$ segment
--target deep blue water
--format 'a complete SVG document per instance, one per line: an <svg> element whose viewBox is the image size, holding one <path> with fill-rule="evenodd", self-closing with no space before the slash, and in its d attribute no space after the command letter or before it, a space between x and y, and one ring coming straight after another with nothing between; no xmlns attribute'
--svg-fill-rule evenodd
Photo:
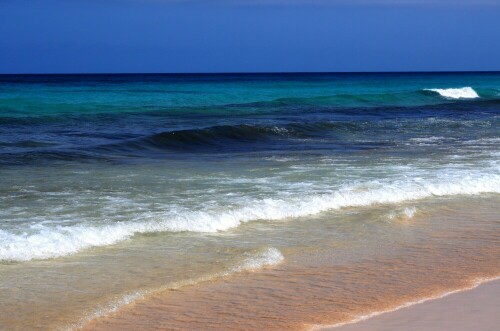
<svg viewBox="0 0 500 331"><path fill-rule="evenodd" d="M497 117L500 111L500 73L384 73L378 74L276 74L132 75L0 75L0 165L25 165L54 162L147 162L151 160L195 157L233 157L239 153L354 153L365 150L384 149L399 153L404 152L399 145L408 139L430 136L445 136L450 139L466 140L476 138L490 138L498 135ZM470 88L477 96L465 94L460 96L428 89ZM495 124L477 131L477 126L493 120ZM429 118L448 120L429 122Z"/></svg>

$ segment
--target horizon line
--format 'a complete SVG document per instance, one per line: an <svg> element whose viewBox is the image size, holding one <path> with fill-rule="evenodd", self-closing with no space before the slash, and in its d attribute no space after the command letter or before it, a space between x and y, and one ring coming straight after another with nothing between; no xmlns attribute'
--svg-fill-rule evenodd
<svg viewBox="0 0 500 331"><path fill-rule="evenodd" d="M50 73L0 73L0 76L17 75L232 75L269 74L407 74L430 73L444 73L442 74L451 73L500 73L500 70L456 70L458 71L450 70L435 70L413 71L408 71L238 71L216 72L138 72L79 72L74 72L60 73L56 72Z"/></svg>

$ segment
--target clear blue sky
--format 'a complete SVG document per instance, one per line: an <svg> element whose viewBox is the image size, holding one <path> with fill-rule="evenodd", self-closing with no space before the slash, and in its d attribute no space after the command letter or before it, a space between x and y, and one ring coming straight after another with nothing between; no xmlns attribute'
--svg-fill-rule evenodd
<svg viewBox="0 0 500 331"><path fill-rule="evenodd" d="M288 0L42 0L0 0L0 73L83 73L106 72L242 72L293 71L411 71L500 70L500 0Z"/></svg>

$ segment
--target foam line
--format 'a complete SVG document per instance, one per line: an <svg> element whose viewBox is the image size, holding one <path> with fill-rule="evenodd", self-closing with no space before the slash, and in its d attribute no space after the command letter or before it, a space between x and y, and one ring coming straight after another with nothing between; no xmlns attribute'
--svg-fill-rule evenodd
<svg viewBox="0 0 500 331"><path fill-rule="evenodd" d="M248 197L235 208L216 207L199 211L167 212L163 215L129 222L115 222L104 226L88 225L58 226L38 225L35 233L13 233L0 229L0 260L15 261L26 261L34 259L48 259L72 254L91 247L112 245L140 233L193 231L191 232L212 232L225 231L246 222L261 220L277 220L307 216L326 211L349 207L362 207L377 204L392 204L437 196L470 195L485 193L500 193L500 175L496 169L488 174L485 168L485 172L471 171L436 172L432 178L424 179L420 177L403 177L397 180L381 180L347 184L340 188L329 193L321 194L305 192L299 196L276 196L272 198L260 199Z"/></svg>

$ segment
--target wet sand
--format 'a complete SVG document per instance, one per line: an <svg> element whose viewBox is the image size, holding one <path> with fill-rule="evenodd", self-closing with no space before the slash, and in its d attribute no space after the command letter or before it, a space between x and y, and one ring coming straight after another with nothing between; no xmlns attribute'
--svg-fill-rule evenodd
<svg viewBox="0 0 500 331"><path fill-rule="evenodd" d="M445 293L472 288L486 278L497 278L500 270L497 201L471 200L468 205L462 201L438 208L434 213L430 205L417 216L400 224L388 223L381 229L366 227L366 223L345 219L351 234L353 225L363 226L368 231L358 234L360 239L350 238L344 247L338 240L327 246L325 241L312 247L280 247L284 261L253 272L244 272L179 288L157 292L132 304L123 306L114 313L101 315L85 323L83 329L92 331L129 330L306 330L349 322L378 311L389 311L412 302L441 296ZM448 306L433 308L436 314L416 313L417 322L425 322L418 315L429 316L428 325L433 325L436 319L446 320L446 313L440 313ZM312 218L302 224L310 229L328 224L326 216L316 223ZM392 329L407 330L404 320ZM341 222L332 223L335 233L341 230ZM473 301L476 311L483 303L478 299ZM466 299L462 309L471 308ZM420 325L412 330L429 330ZM398 231L394 234L388 231L396 227ZM382 323L381 331L389 329ZM367 238L378 239L373 244ZM387 318L394 314L381 315ZM382 233L385 240L379 240ZM342 255L345 250L350 255Z"/></svg>
<svg viewBox="0 0 500 331"><path fill-rule="evenodd" d="M497 329L500 322L500 279L480 285L474 289L449 295L440 299L431 300L392 312L379 315L357 323L334 328L322 329L333 331L378 331L405 330L410 331L415 330L440 331L444 330L465 331L488 331Z"/></svg>
<svg viewBox="0 0 500 331"><path fill-rule="evenodd" d="M446 292L446 281L434 286L424 283L428 276L417 277L415 286L408 290L409 282L397 289L387 285L402 280L400 276L389 279L385 282L380 278L375 279L372 275L367 274L367 268L362 268L353 282L338 275L331 281L327 280L336 272L332 269L301 270L281 267L254 274L250 273L225 280L206 283L183 289L165 292L151 297L146 300L124 308L114 315L92 321L83 330L101 331L118 330L299 330L310 330L319 325L330 325L340 322L348 322L358 315L364 315L379 310L389 310L412 301L416 297L423 298L437 296ZM453 280L455 290L472 285ZM352 270L341 270L348 274L352 277ZM444 317L440 313L428 316ZM450 275L452 279L458 278L458 274ZM396 326L394 330L408 329ZM431 318L428 322L431 326L433 322ZM360 291L361 283L364 289ZM383 327L377 330L387 330ZM358 284L357 288L351 284ZM417 328L413 330L427 330ZM436 284L438 280L431 282Z"/></svg>

